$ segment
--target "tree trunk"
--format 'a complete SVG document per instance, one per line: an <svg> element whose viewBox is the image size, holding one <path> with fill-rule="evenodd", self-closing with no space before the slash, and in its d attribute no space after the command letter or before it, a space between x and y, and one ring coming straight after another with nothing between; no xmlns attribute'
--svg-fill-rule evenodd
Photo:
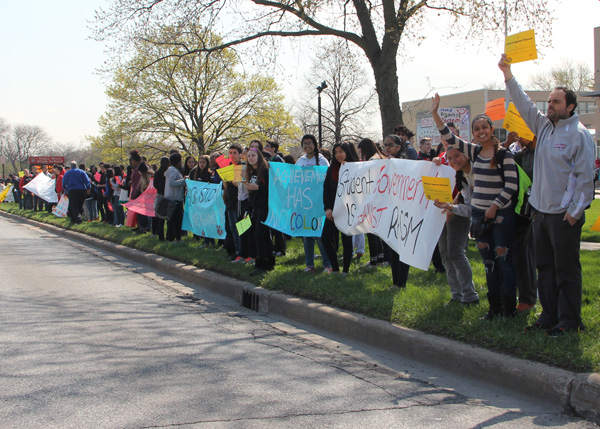
<svg viewBox="0 0 600 429"><path fill-rule="evenodd" d="M371 60L375 81L381 115L383 137L393 133L394 127L403 123L402 113L400 107L398 83L396 59L394 55L380 55L376 58Z"/></svg>

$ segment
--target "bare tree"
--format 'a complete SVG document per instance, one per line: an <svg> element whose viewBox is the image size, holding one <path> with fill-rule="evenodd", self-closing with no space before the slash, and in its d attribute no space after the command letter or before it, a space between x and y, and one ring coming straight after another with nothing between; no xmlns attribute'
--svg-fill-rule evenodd
<svg viewBox="0 0 600 429"><path fill-rule="evenodd" d="M369 86L367 74L361 66L360 56L348 46L348 42L338 39L320 49L313 61L312 73L307 79L311 90L325 80L328 87L322 92L324 100L322 105L323 142L338 143L348 139L355 139L364 135L365 125L369 116L378 113L374 105L375 93ZM313 99L304 103L302 120L310 124L318 124L318 111ZM308 94L314 94L314 91L304 91Z"/></svg>
<svg viewBox="0 0 600 429"><path fill-rule="evenodd" d="M44 155L51 143L51 140L44 130L38 126L21 124L12 127L12 131L8 139L5 152L7 160L11 163L15 171L20 171L27 165L29 156Z"/></svg>
<svg viewBox="0 0 600 429"><path fill-rule="evenodd" d="M97 11L96 38L103 41L109 38L123 41L121 47L125 49L132 39L142 39L158 43L166 41L153 39L155 29L167 25L183 25L190 22L198 22L227 36L219 46L200 47L189 52L209 52L255 41L260 49L263 38L282 37L331 36L345 39L360 48L368 60L373 72L380 110L383 135L391 132L394 126L402 122L398 87L397 60L401 43L418 43L424 36L425 18L433 22L442 14L454 19L446 33L447 37L461 35L474 43L481 41L491 42L502 33L506 11L511 18L509 27L521 21L529 28L536 28L538 43L548 39L552 22L552 15L548 0L377 0L325 1L299 0L113 0L109 9ZM271 51L264 49L260 55L267 56ZM487 34L482 39L479 34Z"/></svg>
<svg viewBox="0 0 600 429"><path fill-rule="evenodd" d="M592 71L588 65L582 62L574 63L570 60L566 59L562 59L560 63L552 68L548 73L540 73L532 76L528 86L533 90L548 91L552 91L555 87L562 86L568 87L578 93L584 91L590 91L594 89L594 76Z"/></svg>

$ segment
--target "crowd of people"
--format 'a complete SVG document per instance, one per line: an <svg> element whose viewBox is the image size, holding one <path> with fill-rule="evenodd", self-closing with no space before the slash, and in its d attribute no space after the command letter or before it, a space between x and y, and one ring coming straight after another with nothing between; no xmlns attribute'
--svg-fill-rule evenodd
<svg viewBox="0 0 600 429"><path fill-rule="evenodd" d="M274 269L277 256L285 255L288 236L263 224L268 216L270 163L285 162L301 167L326 166L327 170L323 187L324 224L321 237L303 237L305 273L315 272L315 243L319 249L324 272L348 275L353 257L361 258L365 251L364 235L347 236L337 229L333 215L340 168L345 163L397 158L448 165L456 171L456 185L451 203L435 201L435 206L446 214L446 221L432 260L436 272L445 273L452 297L447 305L477 305L479 300L466 250L469 238L474 238L485 268L489 309L484 319L508 318L535 307L539 295L542 311L538 321L525 330L543 329L552 336L585 329L581 316L582 281L579 248L584 212L593 199L595 144L575 113L577 102L575 92L563 87L556 88L549 97L547 115L541 114L512 76L510 66L503 55L499 64L512 98L522 117L536 137L530 141L512 133L503 144L496 137L491 119L484 114L474 118L471 124L472 142L463 141L455 124L444 122L438 112L441 100L437 93L432 100L431 112L443 142L434 150L430 138L420 139L418 151L411 143L414 134L401 124L379 144L368 138L335 144L330 151L319 147L316 138L309 134L300 138L303 154L298 160L279 152L278 142L253 140L246 148L236 143L229 145L227 156L232 165L244 165L244 179L239 182L222 182L217 161L224 153L184 157L175 149L160 159L159 165L150 164L136 149L130 152L129 165L78 165L75 161L66 167L54 164L51 174L45 166L38 173L56 178L56 193L69 195L69 217L73 223L99 220L120 227L127 223L137 234L154 233L160 241L179 242L182 238L186 179L222 185L225 208L226 238L218 243L213 239L199 236L205 246L222 245L230 255L232 263L254 263L253 275ZM389 264L392 274L391 289L406 288L410 267L401 261L394 249L374 234L366 234L369 250L366 271ZM20 209L51 210L52 204L46 204L23 187L34 177L26 170L23 177L11 177ZM155 218L138 214L134 220L124 213L123 204L140 196L150 186L156 187ZM242 235L238 234L237 222L249 215L253 226ZM341 246L342 266L337 261Z"/></svg>

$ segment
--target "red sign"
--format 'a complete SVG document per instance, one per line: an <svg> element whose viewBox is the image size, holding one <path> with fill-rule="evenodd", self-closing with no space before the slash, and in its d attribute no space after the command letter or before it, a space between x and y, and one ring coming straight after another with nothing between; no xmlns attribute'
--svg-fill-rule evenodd
<svg viewBox="0 0 600 429"><path fill-rule="evenodd" d="M59 164L64 165L65 161L65 156L30 156L29 159L29 165L48 165Z"/></svg>

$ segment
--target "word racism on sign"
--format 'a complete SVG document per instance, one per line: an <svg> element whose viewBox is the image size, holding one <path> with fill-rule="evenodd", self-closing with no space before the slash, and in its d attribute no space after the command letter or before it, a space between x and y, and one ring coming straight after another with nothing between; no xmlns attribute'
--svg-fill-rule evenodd
<svg viewBox="0 0 600 429"><path fill-rule="evenodd" d="M323 202L323 185L328 167L322 166L301 167L284 163L271 163L269 177L269 211L268 216L264 224L291 236L300 237L321 237L325 216Z"/></svg>
<svg viewBox="0 0 600 429"><path fill-rule="evenodd" d="M190 231L199 236L217 239L224 239L226 234L225 229L225 205L222 196L222 185L218 184L199 182L190 180L186 180L187 190L182 228L183 230Z"/></svg>
<svg viewBox="0 0 600 429"><path fill-rule="evenodd" d="M450 179L452 189L455 184L455 171L446 166L436 166L432 162L393 159L354 163L346 163L341 167L333 215L338 229L348 235L363 233L372 233L380 237L399 254L401 261L423 270L428 270L433 252L441 234L446 216L425 196L421 176L443 177Z"/></svg>

